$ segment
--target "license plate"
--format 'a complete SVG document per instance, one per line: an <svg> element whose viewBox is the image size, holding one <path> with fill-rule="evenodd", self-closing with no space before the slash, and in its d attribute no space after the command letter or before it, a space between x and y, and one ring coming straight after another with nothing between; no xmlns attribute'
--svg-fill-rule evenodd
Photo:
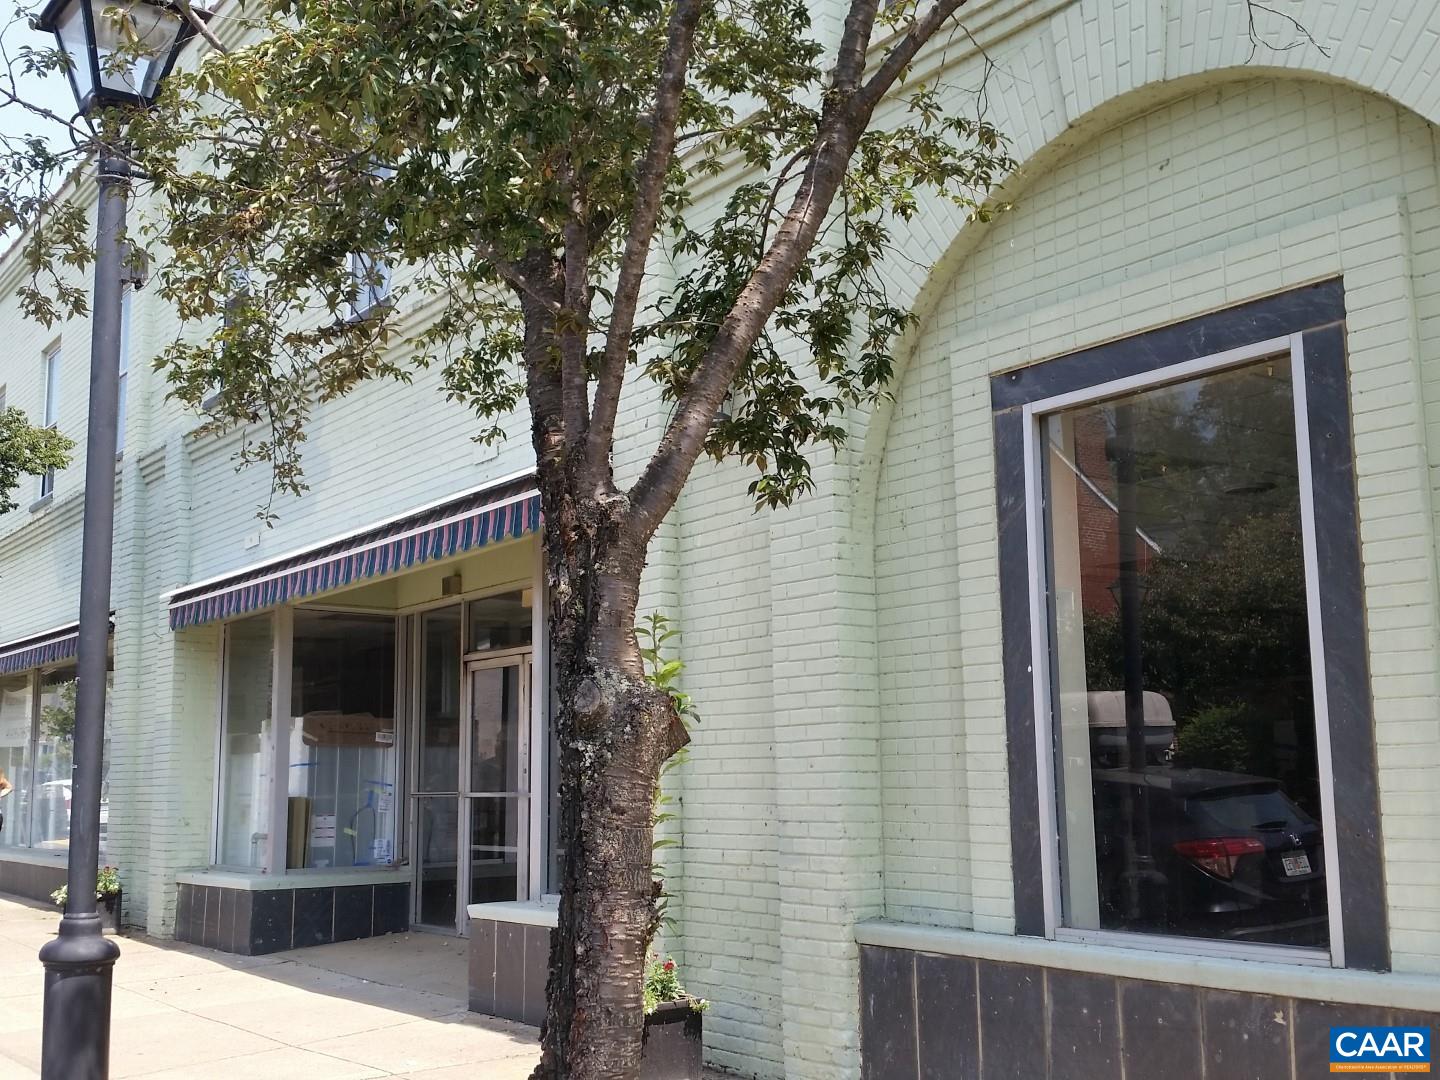
<svg viewBox="0 0 1440 1080"><path fill-rule="evenodd" d="M1282 856L1283 867L1286 876L1299 876L1311 873L1311 866L1308 854L1302 853Z"/></svg>

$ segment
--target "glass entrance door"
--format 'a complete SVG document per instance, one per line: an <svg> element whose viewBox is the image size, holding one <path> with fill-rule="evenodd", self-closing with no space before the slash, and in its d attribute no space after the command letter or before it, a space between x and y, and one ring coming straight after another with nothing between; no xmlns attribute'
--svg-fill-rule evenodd
<svg viewBox="0 0 1440 1080"><path fill-rule="evenodd" d="M419 680L415 698L417 721L414 745L412 839L416 870L412 921L416 926L454 933L464 930L468 904L518 900L530 896L531 787L531 700L532 658L528 594L517 591L420 613L414 621Z"/></svg>
<svg viewBox="0 0 1440 1080"><path fill-rule="evenodd" d="M475 662L467 666L469 709L469 764L465 790L468 868L466 904L514 900L529 894L526 877L529 822L529 654Z"/></svg>
<svg viewBox="0 0 1440 1080"><path fill-rule="evenodd" d="M417 618L420 684L418 698L413 811L416 876L412 920L416 925L456 932L460 897L460 776L463 731L461 613L459 606L424 613Z"/></svg>

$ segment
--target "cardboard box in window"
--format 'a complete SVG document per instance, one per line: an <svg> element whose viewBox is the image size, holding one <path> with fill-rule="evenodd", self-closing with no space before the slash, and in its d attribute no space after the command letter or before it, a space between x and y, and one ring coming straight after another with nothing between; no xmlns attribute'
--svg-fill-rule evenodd
<svg viewBox="0 0 1440 1080"><path fill-rule="evenodd" d="M394 745L394 722L392 718L378 717L368 713L344 713L333 711L314 711L302 716L302 737L305 744L313 746L349 746L388 747Z"/></svg>

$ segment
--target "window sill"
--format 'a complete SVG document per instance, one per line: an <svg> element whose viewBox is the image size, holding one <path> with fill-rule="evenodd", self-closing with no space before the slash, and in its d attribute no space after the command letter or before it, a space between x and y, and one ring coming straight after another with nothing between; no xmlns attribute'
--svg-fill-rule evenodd
<svg viewBox="0 0 1440 1080"><path fill-rule="evenodd" d="M53 866L63 867L68 865L68 854L64 852L49 852L28 847L0 846L0 862L22 863L30 865Z"/></svg>
<svg viewBox="0 0 1440 1080"><path fill-rule="evenodd" d="M502 923L556 928L558 924L558 903L535 901L496 902L469 905L466 910L471 920L485 920Z"/></svg>
<svg viewBox="0 0 1440 1080"><path fill-rule="evenodd" d="M29 508L29 512L33 514L41 511L53 504L55 497L53 491L43 496L42 496L30 504Z"/></svg>
<svg viewBox="0 0 1440 1080"><path fill-rule="evenodd" d="M1106 975L1114 977L1405 1010L1440 1011L1440 978L1421 975L1357 971L1277 961L1225 959L1158 951L1138 941L1134 947L1086 944L874 920L857 924L854 935L858 944Z"/></svg>
<svg viewBox="0 0 1440 1080"><path fill-rule="evenodd" d="M227 888L248 891L267 891L325 887L339 885L387 884L397 882L409 882L412 877L409 866L398 866L393 868L367 868L296 871L284 874L270 874L222 869L184 871L176 875L177 884Z"/></svg>
<svg viewBox="0 0 1440 1080"><path fill-rule="evenodd" d="M343 322L347 325L357 325L370 321L395 308L395 302L392 298L387 296L372 303L364 308L351 307Z"/></svg>

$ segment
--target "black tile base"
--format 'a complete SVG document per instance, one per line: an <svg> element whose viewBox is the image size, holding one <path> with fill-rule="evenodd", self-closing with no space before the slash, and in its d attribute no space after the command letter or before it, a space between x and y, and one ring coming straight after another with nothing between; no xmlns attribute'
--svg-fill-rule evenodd
<svg viewBox="0 0 1440 1080"><path fill-rule="evenodd" d="M970 1080L1016 1080L1033 1077L1054 1080L1107 1080L1119 1076L1189 1080L1314 1080L1328 1073L1330 1026L1425 1026L1440 1030L1440 1015L1192 987L1047 968L1036 965L937 956L905 950L863 946L861 951L862 1075L869 1080L935 1080L957 1076Z"/></svg>
<svg viewBox="0 0 1440 1080"><path fill-rule="evenodd" d="M469 1010L539 1027L545 1016L545 995L552 931L546 927L473 918L470 923Z"/></svg>
<svg viewBox="0 0 1440 1080"><path fill-rule="evenodd" d="M402 883L378 885L339 886L304 889L245 890L187 884L178 885L175 927L175 939L239 955L262 955L296 948L402 932L409 930L409 885Z"/></svg>
<svg viewBox="0 0 1440 1080"><path fill-rule="evenodd" d="M66 884L67 868L64 863L48 865L17 861L13 862L0 859L0 892L44 903L51 903L51 893Z"/></svg>

